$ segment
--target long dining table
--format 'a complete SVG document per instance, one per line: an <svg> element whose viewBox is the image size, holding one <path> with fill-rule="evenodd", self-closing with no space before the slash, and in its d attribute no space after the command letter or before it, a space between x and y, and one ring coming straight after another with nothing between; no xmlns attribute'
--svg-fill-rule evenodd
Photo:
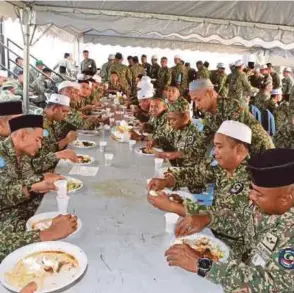
<svg viewBox="0 0 294 293"><path fill-rule="evenodd" d="M222 288L199 276L179 268L169 267L164 255L166 250L174 240L174 235L165 232L165 224L164 213L150 205L147 200L146 180L155 175L154 158L140 155L134 151L130 151L127 143L119 143L106 134L92 137L78 135L80 139L91 140L97 142L97 147L89 149L76 149L78 154L86 154L95 158L95 162L91 166L98 166L99 170L96 176L85 176L69 175L83 181L83 188L74 193L70 193L69 213L75 213L82 222L82 229L77 233L63 240L79 246L86 253L88 260L88 266L86 272L78 281L61 291L71 293L176 293L219 293L223 292ZM57 211L56 193L52 192L45 195L37 213ZM109 168L104 165L104 153L99 150L99 140L107 140L105 152L114 154L112 164ZM57 166L56 172L67 177L73 165L63 163ZM9 292L1 286L0 292Z"/></svg>

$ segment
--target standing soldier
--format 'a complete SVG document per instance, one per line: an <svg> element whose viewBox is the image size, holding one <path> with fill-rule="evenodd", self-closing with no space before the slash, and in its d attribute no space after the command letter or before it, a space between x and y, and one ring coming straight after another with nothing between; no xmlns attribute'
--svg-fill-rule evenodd
<svg viewBox="0 0 294 293"><path fill-rule="evenodd" d="M279 74L273 69L273 65L271 63L267 63L267 66L269 70L269 72L273 80L273 89L276 89L281 87L281 80Z"/></svg>
<svg viewBox="0 0 294 293"><path fill-rule="evenodd" d="M249 83L250 81L251 86L259 89L263 83L264 81L264 76L260 73L260 69L261 68L257 67L253 70L253 74L248 77Z"/></svg>
<svg viewBox="0 0 294 293"><path fill-rule="evenodd" d="M101 70L101 76L103 81L106 82L108 81L108 77L109 73L108 70L110 66L113 62L114 58L114 55L110 54L108 58L108 62L104 63Z"/></svg>
<svg viewBox="0 0 294 293"><path fill-rule="evenodd" d="M251 86L249 82L248 81L247 77L243 71L244 67L244 63L240 60L238 60L235 64L235 69L232 74L231 78L229 82L229 89L228 96L231 100L235 99L239 101L241 105L246 107L249 105L248 104L245 97L244 96L244 92L251 92L256 91Z"/></svg>
<svg viewBox="0 0 294 293"><path fill-rule="evenodd" d="M147 61L147 57L144 53L141 57L141 63L143 64L141 64L143 67L145 71L145 75L149 76L150 78L151 76L151 63L150 65Z"/></svg>
<svg viewBox="0 0 294 293"><path fill-rule="evenodd" d="M291 68L287 67L286 67L283 72L284 79L283 77L282 82L282 90L283 98L287 100L289 100L291 90L293 86L294 82L292 76L292 72Z"/></svg>
<svg viewBox="0 0 294 293"><path fill-rule="evenodd" d="M183 94L185 89L188 87L188 76L187 71L184 65L182 65L181 61L181 57L178 55L177 54L174 58L174 60L175 66L171 68L171 74L172 76L171 81L171 85L177 87L179 90L181 94Z"/></svg>
<svg viewBox="0 0 294 293"><path fill-rule="evenodd" d="M133 62L133 66L130 67L130 69L132 76L132 93L133 97L136 97L137 93L137 79L138 75L143 75L145 74L145 70L144 69L139 63L138 57L137 56L133 56L135 57L132 57Z"/></svg>
<svg viewBox="0 0 294 293"><path fill-rule="evenodd" d="M196 79L209 79L210 77L210 73L207 68L206 65L205 67L202 61L198 61L196 64L196 66L198 70L196 74Z"/></svg>
<svg viewBox="0 0 294 293"><path fill-rule="evenodd" d="M151 61L152 63L150 76L152 80L156 80L154 82L155 85L158 78L158 75L160 67L161 66L157 63L158 57L155 55L153 55Z"/></svg>
<svg viewBox="0 0 294 293"><path fill-rule="evenodd" d="M250 76L254 74L254 71L255 63L251 61L250 62L249 60L248 65L244 70L244 72L247 76L249 80L249 78Z"/></svg>
<svg viewBox="0 0 294 293"><path fill-rule="evenodd" d="M263 84L266 84L264 83L269 84L271 81L273 87L273 79L270 73L269 69L266 65L262 65L260 69L260 72L263 76L264 77Z"/></svg>
<svg viewBox="0 0 294 293"><path fill-rule="evenodd" d="M225 65L222 63L218 63L217 68L217 70L211 71L211 80L214 86L216 92L222 97L226 97L227 95L227 90L226 83L227 75L225 72Z"/></svg>
<svg viewBox="0 0 294 293"><path fill-rule="evenodd" d="M163 93L163 91L169 87L171 83L171 70L168 68L167 63L168 65L168 60L166 57L162 57L161 60L161 68L159 69L158 78L156 85L157 91L157 95L158 97L162 97Z"/></svg>
<svg viewBox="0 0 294 293"><path fill-rule="evenodd" d="M196 70L193 68L191 68L190 63L186 62L188 63L185 63L185 66L188 72L188 83L189 83L194 80L196 79Z"/></svg>
<svg viewBox="0 0 294 293"><path fill-rule="evenodd" d="M81 65L81 73L86 75L93 76L96 74L97 70L96 64L94 60L89 58L89 52L88 50L84 50L83 53L84 60L82 61L80 67Z"/></svg>
<svg viewBox="0 0 294 293"><path fill-rule="evenodd" d="M122 64L123 60L123 57L121 53L116 53L114 62L109 66L108 73L108 79L109 81L111 72L117 72L118 76L119 76L119 80L122 86L128 91L132 84L132 77L131 72L128 66Z"/></svg>

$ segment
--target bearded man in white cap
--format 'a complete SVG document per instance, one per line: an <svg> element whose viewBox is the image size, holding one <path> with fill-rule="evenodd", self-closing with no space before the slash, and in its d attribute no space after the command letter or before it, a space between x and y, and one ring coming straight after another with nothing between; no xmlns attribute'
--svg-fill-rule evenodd
<svg viewBox="0 0 294 293"><path fill-rule="evenodd" d="M248 194L250 190L250 182L249 175L247 171L247 160L249 156L249 146L251 143L252 133L250 128L244 124L236 121L224 121L216 133L214 139L214 154L215 160L211 159L203 162L194 167L182 168L173 168L165 174L165 178L161 179L153 178L149 184L150 190L161 190L165 188L169 188L178 189L182 187L187 187L192 191L199 187L211 183L215 183L216 187L214 193L214 198L212 206L205 206L186 198L182 203L173 201L164 193L159 191L158 196L148 195L149 202L159 209L179 214L181 216L190 216L198 214L204 214L217 212L223 209L228 209L238 217L243 211L244 207L248 205ZM238 250L234 250L239 238L237 234L235 238L227 238L225 234L216 235L221 238L230 245L234 253L238 254ZM218 234L217 230L213 232Z"/></svg>
<svg viewBox="0 0 294 293"><path fill-rule="evenodd" d="M214 87L210 80L204 79L200 79L190 83L190 87L189 90L191 98L196 104L198 110L202 112L203 116L203 123L204 127L203 132L205 136L203 143L206 147L212 142L214 135L224 120L234 120L245 124L251 128L252 132L252 143L250 149L250 153L258 153L270 148L274 148L271 138L251 113L246 109L240 106L240 104L237 100L227 99L220 99L214 89Z"/></svg>
<svg viewBox="0 0 294 293"><path fill-rule="evenodd" d="M185 65L182 64L181 60L182 60L180 55L175 55L174 60L175 66L171 68L171 86L176 86L179 90L182 95L187 88L188 86L188 73L186 68Z"/></svg>
<svg viewBox="0 0 294 293"><path fill-rule="evenodd" d="M248 107L248 101L247 101L244 93L247 92L257 92L258 90L259 89L254 89L249 82L247 76L244 72L244 62L241 60L239 60L235 62L235 69L229 81L228 86L229 89L228 96L229 99L234 99L238 100L243 107Z"/></svg>
<svg viewBox="0 0 294 293"><path fill-rule="evenodd" d="M227 86L226 85L227 75L225 72L225 64L223 63L218 63L217 66L217 70L215 70L211 71L211 76L210 78L214 86L216 92L222 97L226 97L228 92Z"/></svg>
<svg viewBox="0 0 294 293"><path fill-rule="evenodd" d="M108 62L104 63L101 70L101 74L100 72L103 82L107 82L108 80L109 73L108 71L110 66L113 62L115 58L116 57L112 54L111 53L108 57Z"/></svg>

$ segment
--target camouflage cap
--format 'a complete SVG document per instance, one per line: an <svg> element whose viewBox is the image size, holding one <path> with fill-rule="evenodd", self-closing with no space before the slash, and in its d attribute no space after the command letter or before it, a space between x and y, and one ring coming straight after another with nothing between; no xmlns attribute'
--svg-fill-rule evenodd
<svg viewBox="0 0 294 293"><path fill-rule="evenodd" d="M178 98L174 103L170 104L169 104L168 108L168 112L172 112L185 113L189 112L189 104L186 100L182 98Z"/></svg>

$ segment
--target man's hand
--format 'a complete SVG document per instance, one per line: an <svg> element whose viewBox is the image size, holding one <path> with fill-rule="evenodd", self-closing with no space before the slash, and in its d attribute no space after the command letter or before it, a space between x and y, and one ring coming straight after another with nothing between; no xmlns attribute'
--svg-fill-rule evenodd
<svg viewBox="0 0 294 293"><path fill-rule="evenodd" d="M198 263L199 257L198 253L189 246L184 244L182 245L175 245L168 249L165 253L169 266L177 266L191 272L196 273L198 272Z"/></svg>
<svg viewBox="0 0 294 293"><path fill-rule="evenodd" d="M37 284L35 282L31 282L25 286L20 292L21 293L33 293L37 291Z"/></svg>
<svg viewBox="0 0 294 293"><path fill-rule="evenodd" d="M67 150L60 151L55 153L56 157L59 159L69 160L73 162L77 162L78 159L77 158L76 152L72 150L66 149Z"/></svg>
<svg viewBox="0 0 294 293"><path fill-rule="evenodd" d="M66 135L66 140L68 145L69 144L77 139L78 135L77 137L77 132L75 131L71 131Z"/></svg>
<svg viewBox="0 0 294 293"><path fill-rule="evenodd" d="M41 241L52 241L61 239L65 238L74 232L77 228L77 217L72 215L60 215L53 219L53 220L50 227L47 229L41 232Z"/></svg>
<svg viewBox="0 0 294 293"><path fill-rule="evenodd" d="M186 235L190 235L201 231L209 224L211 219L209 215L196 215L194 216L187 216L178 223L176 227L175 232L176 237L181 237Z"/></svg>
<svg viewBox="0 0 294 293"><path fill-rule="evenodd" d="M174 204L168 197L164 192L158 192L158 196L151 196L149 193L147 197L149 203L150 203L155 207L159 209L164 211L168 211L171 212L172 210L172 205Z"/></svg>
<svg viewBox="0 0 294 293"><path fill-rule="evenodd" d="M58 180L60 180L64 179L64 176L59 175L55 173L45 173L44 176L44 180L54 182Z"/></svg>
<svg viewBox="0 0 294 293"><path fill-rule="evenodd" d="M156 190L154 191L162 190L167 187L168 187L168 184L166 179L152 178L148 185L149 190Z"/></svg>
<svg viewBox="0 0 294 293"><path fill-rule="evenodd" d="M49 180L44 180L40 182L33 184L31 190L32 192L41 193L46 193L50 191L57 190L54 184L54 182L57 180L47 179Z"/></svg>
<svg viewBox="0 0 294 293"><path fill-rule="evenodd" d="M160 152L156 154L156 157L164 159L173 160L177 159L182 157L184 155L180 152Z"/></svg>

